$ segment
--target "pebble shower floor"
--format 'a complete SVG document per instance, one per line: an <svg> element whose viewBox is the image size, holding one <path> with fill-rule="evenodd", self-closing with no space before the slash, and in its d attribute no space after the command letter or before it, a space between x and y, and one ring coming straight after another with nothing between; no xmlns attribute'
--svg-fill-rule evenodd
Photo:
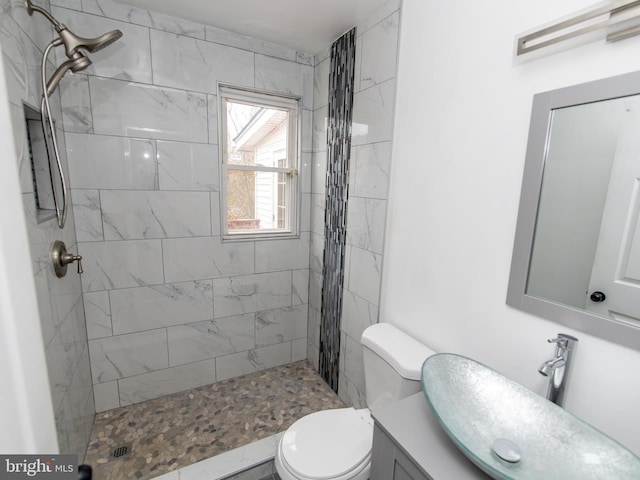
<svg viewBox="0 0 640 480"><path fill-rule="evenodd" d="M306 361L302 361L137 404L97 414L84 462L93 466L93 478L97 480L149 479L283 431L298 419L310 413L326 409L344 407L343 403ZM129 446L129 453L113 458L109 457L111 452L122 446Z"/></svg>

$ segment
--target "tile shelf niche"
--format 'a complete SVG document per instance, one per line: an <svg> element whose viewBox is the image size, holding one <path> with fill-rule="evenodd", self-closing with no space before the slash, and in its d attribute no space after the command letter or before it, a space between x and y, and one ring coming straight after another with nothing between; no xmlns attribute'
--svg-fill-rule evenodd
<svg viewBox="0 0 640 480"><path fill-rule="evenodd" d="M54 200L53 196L52 175L46 149L46 145L44 141L44 133L42 120L39 111L27 104L23 102L24 119L25 119L29 158L31 167L36 213L36 219L37 223L42 223L56 217Z"/></svg>

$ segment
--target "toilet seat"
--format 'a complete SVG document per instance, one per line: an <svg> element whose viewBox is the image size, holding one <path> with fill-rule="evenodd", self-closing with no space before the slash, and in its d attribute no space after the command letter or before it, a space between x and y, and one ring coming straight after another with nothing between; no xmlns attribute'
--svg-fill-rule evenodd
<svg viewBox="0 0 640 480"><path fill-rule="evenodd" d="M373 432L373 423L368 409L343 408L318 412L308 415L297 421L285 432L279 443L275 461L277 470L283 480L335 480L368 478L370 466Z"/></svg>

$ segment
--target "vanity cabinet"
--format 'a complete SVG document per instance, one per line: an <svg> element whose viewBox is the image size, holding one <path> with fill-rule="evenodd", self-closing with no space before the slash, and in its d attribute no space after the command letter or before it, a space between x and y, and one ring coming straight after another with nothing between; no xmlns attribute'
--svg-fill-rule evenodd
<svg viewBox="0 0 640 480"><path fill-rule="evenodd" d="M386 407L372 412L374 423L374 432L370 480L486 480L490 478L467 459L449 438L433 415L421 392Z"/></svg>

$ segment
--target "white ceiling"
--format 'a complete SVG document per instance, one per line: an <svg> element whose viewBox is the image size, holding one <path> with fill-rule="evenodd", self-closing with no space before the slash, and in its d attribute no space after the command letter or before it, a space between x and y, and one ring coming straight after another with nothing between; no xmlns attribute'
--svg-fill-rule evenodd
<svg viewBox="0 0 640 480"><path fill-rule="evenodd" d="M122 3L221 28L260 39L287 46L308 53L315 54L327 47L342 34L365 19L384 4L388 0L216 0L212 1L196 0L118 0Z"/></svg>

